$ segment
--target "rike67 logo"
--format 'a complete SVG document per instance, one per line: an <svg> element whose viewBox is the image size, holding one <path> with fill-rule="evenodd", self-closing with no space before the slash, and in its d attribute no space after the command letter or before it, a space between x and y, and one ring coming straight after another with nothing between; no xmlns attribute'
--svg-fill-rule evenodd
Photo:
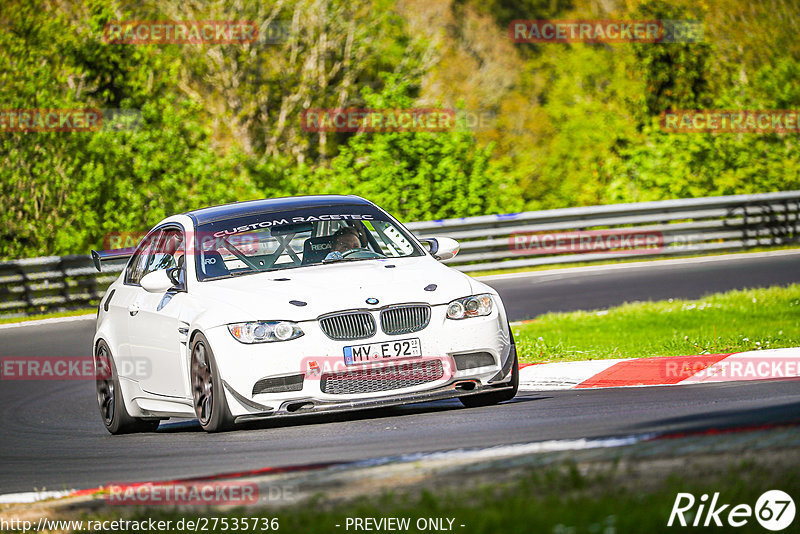
<svg viewBox="0 0 800 534"><path fill-rule="evenodd" d="M719 492L715 492L709 500L709 494L703 494L698 500L692 493L678 493L675 500L667 523L668 527L676 526L681 527L717 527L728 526L738 528L746 525L755 517L756 521L764 528L771 531L782 531L792 524L796 513L795 504L791 496L780 490L768 490L760 496L753 507L747 504L732 505L721 501Z"/></svg>

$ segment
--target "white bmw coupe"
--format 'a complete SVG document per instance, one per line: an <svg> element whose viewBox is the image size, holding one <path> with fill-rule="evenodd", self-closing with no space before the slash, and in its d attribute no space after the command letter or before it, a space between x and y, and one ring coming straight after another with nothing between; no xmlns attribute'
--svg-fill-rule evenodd
<svg viewBox="0 0 800 534"><path fill-rule="evenodd" d="M356 196L308 196L250 201L196 210L167 218L155 226L134 250L91 252L98 271L102 261L128 258L125 268L100 301L93 350L97 375L97 397L103 422L111 434L155 430L160 421L171 417L196 417L205 431L220 431L247 420L362 409L458 397L467 407L488 405L512 399L519 388L516 350L502 301L492 288L438 262L456 256L459 243L449 238L416 239L401 223L371 202Z"/></svg>

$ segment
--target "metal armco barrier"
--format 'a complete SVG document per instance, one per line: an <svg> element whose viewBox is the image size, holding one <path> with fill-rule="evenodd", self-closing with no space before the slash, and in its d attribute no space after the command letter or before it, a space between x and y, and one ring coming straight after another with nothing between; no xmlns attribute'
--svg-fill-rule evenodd
<svg viewBox="0 0 800 534"><path fill-rule="evenodd" d="M14 316L85 307L96 304L108 285L115 280L125 263L105 265L102 273L98 273L94 267L90 255L71 255L62 257L54 256L0 262L0 317Z"/></svg>
<svg viewBox="0 0 800 534"><path fill-rule="evenodd" d="M800 242L800 191L675 200L571 208L409 223L407 227L420 237L442 236L457 239L461 245L461 252L446 264L466 272L527 267L541 265L694 254L745 250L755 247L783 246ZM95 271L90 255L58 256L0 262L0 316L13 316L96 305L106 288L123 268L124 262L104 263L102 274Z"/></svg>
<svg viewBox="0 0 800 534"><path fill-rule="evenodd" d="M420 237L443 236L458 240L462 246L459 256L445 263L465 272L527 267L552 264L599 261L644 256L670 256L743 250L755 247L782 246L800 241L800 191L660 201L561 209L410 223L406 226ZM656 237L657 243L646 243L635 250L592 248L591 240L604 235ZM587 245L570 246L582 237L590 241Z"/></svg>

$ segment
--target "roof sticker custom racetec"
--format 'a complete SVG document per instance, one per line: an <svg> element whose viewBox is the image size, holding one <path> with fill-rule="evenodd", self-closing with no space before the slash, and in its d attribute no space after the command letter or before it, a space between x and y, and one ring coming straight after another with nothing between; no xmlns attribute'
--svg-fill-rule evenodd
<svg viewBox="0 0 800 534"><path fill-rule="evenodd" d="M213 234L214 237L221 237L227 235L233 235L261 228L266 228L285 225L308 222L312 222L342 220L374 220L374 216L369 214L324 214L317 216L310 216L304 217L300 216L289 219L285 218L270 221L268 220L235 227L231 229L218 231Z"/></svg>

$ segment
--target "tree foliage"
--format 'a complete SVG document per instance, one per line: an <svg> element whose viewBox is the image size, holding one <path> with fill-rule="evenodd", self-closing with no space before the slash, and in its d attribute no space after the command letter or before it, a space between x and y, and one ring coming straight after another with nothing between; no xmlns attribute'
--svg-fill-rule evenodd
<svg viewBox="0 0 800 534"><path fill-rule="evenodd" d="M375 201L407 221L605 203L793 189L800 187L799 134L671 133L659 128L658 114L671 109L800 109L800 43L795 37L800 15L793 0L756 3L745 0L646 0L595 2L591 0L401 0L267 0L260 2L225 0L174 2L111 0L5 0L0 7L0 110L93 108L132 110L141 117L132 127L88 132L0 132L1 258L84 252L102 244L105 233L145 230L164 216L196 207L252 198L313 193L356 193ZM703 21L705 39L700 43L640 44L514 44L507 36L508 21L515 19L691 19ZM309 108L451 107L490 118L474 128L444 132L332 133L303 131L300 116ZM107 22L125 20L224 20L255 20L263 29L279 27L285 40L234 45L130 45L105 43L101 36Z"/></svg>
<svg viewBox="0 0 800 534"><path fill-rule="evenodd" d="M453 131L441 132L393 132L376 134L360 133L352 137L328 166L318 168L311 176L317 192L355 194L371 199L404 220L424 220L517 211L523 208L518 189L491 161L492 146L480 147L469 130L464 128ZM414 107L407 84L394 75L387 77L385 88L380 94L366 88L363 93L364 101L369 109L408 109Z"/></svg>

